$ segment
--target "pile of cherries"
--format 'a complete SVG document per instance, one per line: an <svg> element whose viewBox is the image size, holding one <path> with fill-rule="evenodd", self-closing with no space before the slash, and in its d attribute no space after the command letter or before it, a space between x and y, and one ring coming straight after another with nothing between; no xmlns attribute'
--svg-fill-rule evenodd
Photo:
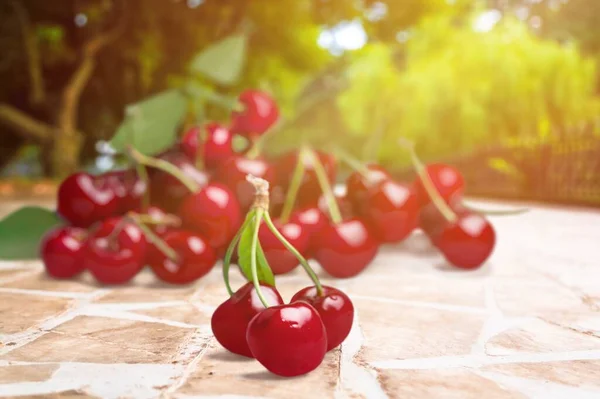
<svg viewBox="0 0 600 399"><path fill-rule="evenodd" d="M58 212L67 224L47 233L41 245L41 256L49 274L58 278L70 278L88 269L101 284L122 284L130 280L148 264L159 279L171 284L187 284L207 274L224 253L253 203L254 187L245 178L249 174L270 182L270 213L277 216L274 222L280 232L304 257L315 259L328 274L341 278L355 276L371 263L381 245L402 242L419 226L452 265L467 269L477 268L486 261L495 246L495 231L485 217L464 207L461 200L465 180L452 166L436 164L423 166L409 147L419 178L408 184L396 180L378 164L362 164L341 153L332 154L303 147L272 159L260 154L268 132L276 132L280 113L274 100L264 92L248 89L237 98L241 109L232 112L230 125L211 123L187 129L174 147L153 158L141 154L132 148L128 153L136 167L114 171L94 176L81 171L64 179L58 190ZM288 273L299 265L298 261L264 225L258 234L266 258L275 274ZM331 187L336 180L339 159L354 169L346 182L345 195L335 195ZM249 144L243 151L234 151L233 141L235 136L244 137Z"/></svg>

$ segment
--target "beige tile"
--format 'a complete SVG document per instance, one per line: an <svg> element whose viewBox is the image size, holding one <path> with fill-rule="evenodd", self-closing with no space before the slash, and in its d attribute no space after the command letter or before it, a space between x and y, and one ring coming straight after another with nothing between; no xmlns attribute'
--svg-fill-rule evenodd
<svg viewBox="0 0 600 399"><path fill-rule="evenodd" d="M584 350L595 350L600 349L600 337L596 337L592 335L585 334L569 328L553 325L540 320L533 320L520 327L503 332L491 338L486 345L486 354L494 356L512 354L522 352L558 352Z"/></svg>
<svg viewBox="0 0 600 399"><path fill-rule="evenodd" d="M8 397L1 397L4 399L97 399L97 397L88 394L82 391L76 390L69 390L47 394L33 395L22 396Z"/></svg>
<svg viewBox="0 0 600 399"><path fill-rule="evenodd" d="M569 361L555 362L533 363L511 364L488 366L482 368L483 371L489 371L501 373L506 375L534 380L541 382L548 382L586 389L600 389L600 360L586 361L581 361Z"/></svg>
<svg viewBox="0 0 600 399"><path fill-rule="evenodd" d="M11 352L6 356L6 360L57 362L127 363L167 363L194 330L153 323L97 317L81 316L63 324L32 342Z"/></svg>
<svg viewBox="0 0 600 399"><path fill-rule="evenodd" d="M65 280L55 279L47 275L43 270L38 273L35 273L24 278L19 279L3 285L3 287L11 288L46 291L69 292L90 292L99 289L88 276L83 275L78 278Z"/></svg>
<svg viewBox="0 0 600 399"><path fill-rule="evenodd" d="M102 303L150 302L185 300L191 296L195 290L195 286L200 283L182 286L169 285L162 283L154 276L150 270L146 269L136 276L132 282L123 286L115 287L107 294L98 299L97 302Z"/></svg>
<svg viewBox="0 0 600 399"><path fill-rule="evenodd" d="M322 364L315 370L305 375L292 378L279 377L270 373L256 361L231 354L223 349L213 340L211 345L198 367L183 387L178 390L176 394L209 396L226 395L247 395L264 397L289 399L313 397L326 398L333 398L334 393L338 378L338 364L339 352L335 351L328 353Z"/></svg>
<svg viewBox="0 0 600 399"><path fill-rule="evenodd" d="M154 317L161 319L196 325L210 323L210 316L202 312L190 304L172 307L161 307L153 309L143 310L139 310L133 311L136 313Z"/></svg>
<svg viewBox="0 0 600 399"><path fill-rule="evenodd" d="M433 309L404 306L393 304L362 300L355 300L354 304L358 312L359 320L365 339L361 354L363 360L369 362L380 360L416 358L426 357L460 355L469 353L478 336L485 319L484 315L462 313Z"/></svg>
<svg viewBox="0 0 600 399"><path fill-rule="evenodd" d="M379 381L390 398L423 399L478 399L482 398L491 399L527 399L522 394L505 389L496 383L466 370L378 370Z"/></svg>
<svg viewBox="0 0 600 399"><path fill-rule="evenodd" d="M44 321L65 311L69 307L70 300L59 298L44 297L31 295L18 294L0 293L0 334L14 334L35 326Z"/></svg>
<svg viewBox="0 0 600 399"><path fill-rule="evenodd" d="M0 366L0 384L4 384L26 382L42 382L48 380L58 368L58 365L46 364L41 364L39 365L20 365Z"/></svg>

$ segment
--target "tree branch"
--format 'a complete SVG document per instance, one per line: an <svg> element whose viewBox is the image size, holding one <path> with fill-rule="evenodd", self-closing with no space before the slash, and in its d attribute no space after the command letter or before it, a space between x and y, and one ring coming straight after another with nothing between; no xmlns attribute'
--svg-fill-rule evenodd
<svg viewBox="0 0 600 399"><path fill-rule="evenodd" d="M30 90L29 99L31 104L35 105L39 105L44 103L46 97L44 80L42 70L42 66L37 37L33 28L27 11L23 5L19 0L13 0L11 3L21 27L21 32L24 46L27 57L30 83Z"/></svg>
<svg viewBox="0 0 600 399"><path fill-rule="evenodd" d="M52 126L37 120L24 113L11 105L4 103L0 103L0 123L10 128L24 137L29 139L33 139L39 142L47 141L52 139L55 130Z"/></svg>

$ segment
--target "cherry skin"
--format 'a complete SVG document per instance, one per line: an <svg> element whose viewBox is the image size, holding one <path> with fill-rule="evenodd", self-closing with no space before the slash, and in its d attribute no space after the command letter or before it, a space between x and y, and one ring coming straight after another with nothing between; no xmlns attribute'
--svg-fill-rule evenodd
<svg viewBox="0 0 600 399"><path fill-rule="evenodd" d="M182 201L190 192L188 188L184 185L174 176L166 172L155 169L151 169L150 182L150 198L153 204L163 209L168 212L176 212ZM197 169L183 154L175 153L168 153L161 158L178 167L182 173L202 187L206 186L209 181L209 174L205 171Z"/></svg>
<svg viewBox="0 0 600 399"><path fill-rule="evenodd" d="M429 238L433 245L436 245L438 239L448 222L440 212L433 202L421 207L419 214L419 227ZM447 202L453 212L459 216L463 215L469 212L462 204L459 199L454 197Z"/></svg>
<svg viewBox="0 0 600 399"><path fill-rule="evenodd" d="M327 333L327 352L335 348L345 340L351 329L354 317L354 307L349 297L343 292L336 288L327 286L322 286L323 290L323 295L319 297L316 287L310 286L297 292L292 298L290 302L305 301L315 308L321 317Z"/></svg>
<svg viewBox="0 0 600 399"><path fill-rule="evenodd" d="M303 301L269 307L258 314L249 323L246 336L249 347L253 356L268 370L277 375L289 377L305 374L317 368L322 362L327 351L327 336L323 322L315 308Z"/></svg>
<svg viewBox="0 0 600 399"><path fill-rule="evenodd" d="M320 264L332 277L345 278L354 276L358 274L371 262L378 252L378 243L371 235L364 222L357 218L353 218L342 222L338 224L332 224L323 229L317 236L316 241L318 245L315 251L314 257Z"/></svg>
<svg viewBox="0 0 600 399"><path fill-rule="evenodd" d="M226 186L220 183L211 182L198 192L191 194L184 198L178 213L186 229L201 234L207 241L211 247L219 252L223 246L227 246L238 230L242 222L242 215L238 201L230 189Z"/></svg>
<svg viewBox="0 0 600 399"><path fill-rule="evenodd" d="M289 272L299 265L299 261L277 238L269 229L266 224L262 223L260 227L259 234L259 241L264 252L266 258L274 274L284 274ZM309 247L310 237L308 233L301 225L291 221L282 224L277 218L274 222L276 228L296 250L305 257Z"/></svg>
<svg viewBox="0 0 600 399"><path fill-rule="evenodd" d="M246 340L246 331L251 320L259 313L265 309L256 292L252 282L248 282L234 293L231 297L221 304L213 313L211 320L211 327L214 335L217 340L224 348L233 353L248 357L253 357ZM270 305L282 305L284 302L277 289L261 282L261 291Z"/></svg>
<svg viewBox="0 0 600 399"><path fill-rule="evenodd" d="M353 218L356 213L354 209L352 204L349 199L345 194L334 193L335 200L337 205L344 220ZM318 207L325 215L329 215L329 208L327 199L324 195L320 195L318 202Z"/></svg>
<svg viewBox="0 0 600 399"><path fill-rule="evenodd" d="M145 263L147 243L141 230L132 223L123 223L123 219L116 217L105 220L98 229L92 232L88 238L84 256L84 265L100 283L109 284L122 284L128 282L141 270Z"/></svg>
<svg viewBox="0 0 600 399"><path fill-rule="evenodd" d="M111 171L104 175L106 186L114 192L118 203L116 215L121 215L132 210L137 209L141 206L143 197L146 190L146 184L142 180L138 178L136 172L132 170Z"/></svg>
<svg viewBox="0 0 600 399"><path fill-rule="evenodd" d="M150 217L153 221L160 222L168 214L161 209L155 206L149 206L145 211L141 210L138 210L138 213L145 214ZM171 232L171 227L163 224L152 224L148 226L159 238L164 239L164 237L170 230ZM147 244L146 259L145 263L149 265L158 250L155 245L155 244L148 240Z"/></svg>
<svg viewBox="0 0 600 399"><path fill-rule="evenodd" d="M294 212L291 217L290 221L300 225L304 231L309 235L309 245L305 255L311 258L317 245L315 241L319 231L325 228L329 224L329 220L325 213L320 209L315 207L311 207Z"/></svg>
<svg viewBox="0 0 600 399"><path fill-rule="evenodd" d="M302 207L316 206L322 193L311 157L303 157L304 167L304 173L296 201L297 206ZM298 158L298 152L295 151L285 154L276 161L275 168L277 171L277 184L283 187L287 191L295 169ZM334 182L336 175L336 160L331 154L315 151L316 154L325 170L330 183Z"/></svg>
<svg viewBox="0 0 600 399"><path fill-rule="evenodd" d="M248 174L264 179L270 182L275 181L275 170L266 160L261 157L251 159L240 156L236 156L231 158L219 167L216 173L216 180L226 185L236 196L243 210L247 210L253 203L255 196L255 188L245 179Z"/></svg>
<svg viewBox="0 0 600 399"><path fill-rule="evenodd" d="M376 164L365 165L366 170L364 175L361 173L355 171L347 178L346 182L347 192L346 196L351 204L356 209L360 208L366 197L370 187L380 184L382 182L391 178L388 172L382 167Z"/></svg>
<svg viewBox="0 0 600 399"><path fill-rule="evenodd" d="M380 242L391 243L399 242L407 238L418 225L419 209L419 205L417 197L412 188L408 186L390 179L386 179L376 185L369 188L362 202L359 206L358 211L367 223L371 231Z"/></svg>
<svg viewBox="0 0 600 399"><path fill-rule="evenodd" d="M58 188L57 201L57 212L72 225L78 227L89 227L94 223L105 219L115 214L118 206L116 195L106 184L102 179L98 179L86 173L79 172L71 175L62 182Z"/></svg>
<svg viewBox="0 0 600 399"><path fill-rule="evenodd" d="M182 150L194 164L199 149L198 136L200 129L206 129L206 137L204 142L201 146L203 156L204 166L209 169L214 169L234 155L232 144L233 136L227 127L214 123L210 123L202 127L196 127L192 128L186 132L182 139L181 146Z"/></svg>
<svg viewBox="0 0 600 399"><path fill-rule="evenodd" d="M163 281L172 284L188 284L200 278L208 273L215 265L217 258L215 252L206 242L203 238L196 234L191 232L180 230L174 230L164 235L163 239L165 243L177 253L177 261L169 259L166 255L156 248L152 251L154 255L150 260L149 264L156 276Z"/></svg>
<svg viewBox="0 0 600 399"><path fill-rule="evenodd" d="M456 196L462 196L465 184L463 176L457 169L452 166L444 164L430 164L426 166L426 170L435 188L442 198L447 201ZM414 188L420 203L423 206L431 202L431 200L424 187L420 178L417 178L414 183Z"/></svg>
<svg viewBox="0 0 600 399"><path fill-rule="evenodd" d="M258 137L264 134L279 118L279 112L278 107L274 100L266 93L258 90L246 90L240 94L238 100L245 108L241 111L233 111L232 116L231 132L252 138Z"/></svg>
<svg viewBox="0 0 600 399"><path fill-rule="evenodd" d="M474 213L467 212L457 217L457 221L453 223L447 223L437 239L437 246L449 263L459 268L466 269L474 269L480 267L488 258L491 254L495 246L496 236L494 228L484 216Z"/></svg>
<svg viewBox="0 0 600 399"><path fill-rule="evenodd" d="M67 279L75 276L84 270L83 264L84 256L85 241L87 233L84 229L74 227L64 226L52 230L45 234L40 245L40 256L44 264L46 272L52 277L60 279Z"/></svg>

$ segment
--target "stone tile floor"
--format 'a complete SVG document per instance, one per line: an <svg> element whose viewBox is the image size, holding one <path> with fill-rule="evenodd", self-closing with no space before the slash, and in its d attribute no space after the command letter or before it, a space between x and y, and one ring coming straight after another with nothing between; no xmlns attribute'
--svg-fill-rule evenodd
<svg viewBox="0 0 600 399"><path fill-rule="evenodd" d="M39 262L0 263L0 397L59 398L481 398L600 398L600 272L598 242L600 235L600 211L535 206L529 213L516 217L493 218L499 238L496 251L486 267L472 273L449 269L419 233L401 245L384 248L366 272L353 279L326 282L340 286L350 294L357 308L355 327L341 348L329 353L319 369L300 378L284 379L270 375L255 361L243 360L222 350L212 338L209 325L211 312L226 296L218 265L209 276L191 286L174 288L157 284L148 272L141 273L131 285L115 288L95 286L88 275L77 281L55 282L44 275ZM285 299L309 282L298 268L294 273L277 279ZM14 204L0 204L0 214L14 208ZM233 284L242 284L237 273ZM501 204L483 203L498 208Z"/></svg>

